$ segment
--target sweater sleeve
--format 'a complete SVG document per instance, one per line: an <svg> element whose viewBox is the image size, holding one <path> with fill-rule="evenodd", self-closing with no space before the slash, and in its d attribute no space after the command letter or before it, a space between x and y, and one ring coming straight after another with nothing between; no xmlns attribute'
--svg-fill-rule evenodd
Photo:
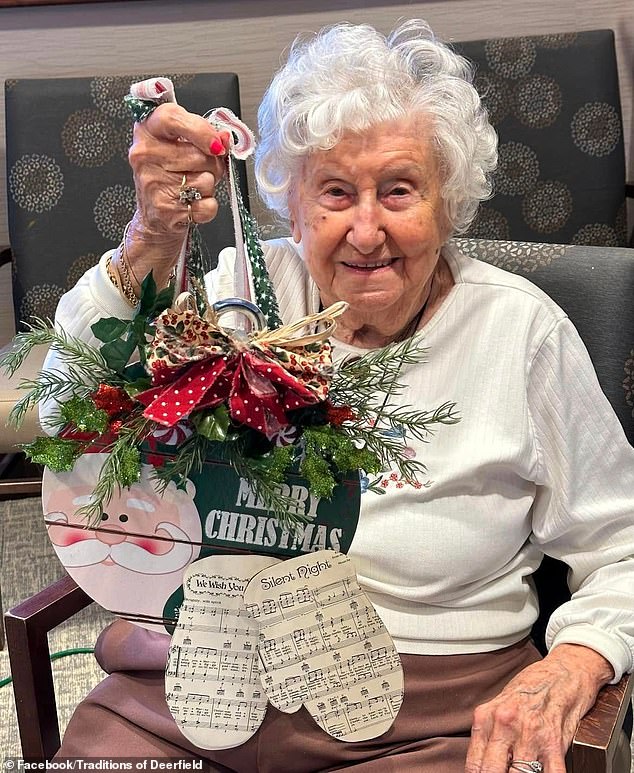
<svg viewBox="0 0 634 773"><path fill-rule="evenodd" d="M549 649L564 642L585 645L601 653L613 665L616 681L634 666L634 450L629 444L618 420L600 387L588 353L576 330L568 319L561 319L539 349L530 366L528 394L529 415L533 426L537 457L537 494L533 508L533 539L545 553L565 562L570 567L569 582L572 598L554 612L547 627L546 640Z"/></svg>
<svg viewBox="0 0 634 773"><path fill-rule="evenodd" d="M62 329L69 335L80 339L91 345L101 344L92 333L91 325L103 317L115 317L119 319L131 319L135 311L122 296L107 276L106 264L113 251L109 251L103 255L98 265L88 270L73 288L62 296L55 313L55 325L58 330ZM68 370L63 360L55 349L50 349L43 365L44 370L64 373ZM53 398L39 404L40 422L45 430L51 429L48 420L54 416L58 405Z"/></svg>

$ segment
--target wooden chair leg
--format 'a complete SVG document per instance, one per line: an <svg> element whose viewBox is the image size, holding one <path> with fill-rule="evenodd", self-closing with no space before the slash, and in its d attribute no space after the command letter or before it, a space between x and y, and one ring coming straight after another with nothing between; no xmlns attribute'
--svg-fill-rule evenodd
<svg viewBox="0 0 634 773"><path fill-rule="evenodd" d="M7 612L5 616L6 635L11 669L20 737L24 759L29 761L43 762L51 759L60 746L59 727L48 641L48 632L91 603L91 599L75 583L70 577L65 577Z"/></svg>

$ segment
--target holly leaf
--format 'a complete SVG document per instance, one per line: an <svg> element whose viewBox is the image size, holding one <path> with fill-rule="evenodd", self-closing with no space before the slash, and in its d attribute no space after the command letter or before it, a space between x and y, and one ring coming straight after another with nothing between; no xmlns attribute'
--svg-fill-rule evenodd
<svg viewBox="0 0 634 773"><path fill-rule="evenodd" d="M127 330L130 324L130 321L124 321L111 317L109 318L102 318L91 326L91 330L97 339L103 342L111 342L121 337Z"/></svg>
<svg viewBox="0 0 634 773"><path fill-rule="evenodd" d="M143 379L147 378L148 382L148 389L151 385L151 381L145 369L142 364L138 362L134 362L127 366L123 374L128 382L132 384Z"/></svg>
<svg viewBox="0 0 634 773"><path fill-rule="evenodd" d="M100 352L104 358L109 368L120 374L122 374L132 355L137 345L135 336L129 336L125 339L119 339L106 343L100 348Z"/></svg>
<svg viewBox="0 0 634 773"><path fill-rule="evenodd" d="M155 300L153 310L153 316L157 316L163 311L171 307L174 297L174 288L170 285L159 292Z"/></svg>
<svg viewBox="0 0 634 773"><path fill-rule="evenodd" d="M222 441L226 440L230 421L228 411L226 406L222 405L211 411L200 411L189 418L196 428L197 433L210 440L223 442Z"/></svg>
<svg viewBox="0 0 634 773"><path fill-rule="evenodd" d="M148 376L144 378L139 378L133 381L126 383L123 387L127 394L132 398L136 397L136 395L150 388L152 384L151 380Z"/></svg>
<svg viewBox="0 0 634 773"><path fill-rule="evenodd" d="M157 287L151 270L150 272L144 279L141 286L141 292L139 308L136 318L142 317L143 319L147 319L150 315L155 306L157 298Z"/></svg>

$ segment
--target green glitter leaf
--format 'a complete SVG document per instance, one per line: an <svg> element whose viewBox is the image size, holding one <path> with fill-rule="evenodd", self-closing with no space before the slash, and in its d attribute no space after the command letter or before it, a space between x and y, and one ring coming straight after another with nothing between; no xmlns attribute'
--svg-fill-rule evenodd
<svg viewBox="0 0 634 773"><path fill-rule="evenodd" d="M84 446L77 441L50 437L37 437L34 442L21 446L25 453L34 463L41 464L56 472L67 472L73 469L76 459L82 454Z"/></svg>
<svg viewBox="0 0 634 773"><path fill-rule="evenodd" d="M336 483L328 462L317 452L311 447L307 446L305 457L301 464L300 469L301 474L306 478L309 483L310 491L315 495L321 497L330 498Z"/></svg>
<svg viewBox="0 0 634 773"><path fill-rule="evenodd" d="M60 414L65 421L71 423L79 430L83 432L95 432L102 434L106 431L109 421L108 414L102 409L98 409L90 398L83 398L76 396L71 398L61 405L60 410Z"/></svg>
<svg viewBox="0 0 634 773"><path fill-rule="evenodd" d="M117 482L122 487L128 487L137 482L140 476L141 468L141 456L139 448L129 445L123 445L117 449L118 457L118 471Z"/></svg>

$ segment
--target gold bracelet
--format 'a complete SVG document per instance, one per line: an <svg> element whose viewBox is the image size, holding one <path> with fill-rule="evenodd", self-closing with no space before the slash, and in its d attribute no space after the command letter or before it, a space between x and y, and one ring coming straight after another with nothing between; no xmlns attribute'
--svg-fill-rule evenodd
<svg viewBox="0 0 634 773"><path fill-rule="evenodd" d="M129 270L124 257L123 243L118 249L116 254L117 260L117 265L121 282L120 292L132 307L136 307L139 301L132 284Z"/></svg>
<svg viewBox="0 0 634 773"><path fill-rule="evenodd" d="M125 228L123 238L121 243L109 262L109 268L112 258L116 258L117 278L114 282L123 296L133 308L138 305L139 300L132 284L129 266L127 260L126 243L126 239L130 223L128 223ZM111 282L113 278L111 275Z"/></svg>
<svg viewBox="0 0 634 773"><path fill-rule="evenodd" d="M139 282L133 267L128 261L126 243L128 231L131 224L130 221L125 228L122 241L116 251L107 260L106 267L109 278L119 291L132 307L136 307L139 302L139 298L136 293L132 282L132 278L136 282L137 286L141 287L141 282ZM168 285L174 281L178 268L174 266L171 271L168 280ZM116 269L112 264L113 258L116 258Z"/></svg>
<svg viewBox="0 0 634 773"><path fill-rule="evenodd" d="M137 277L133 266L129 262L127 254L127 240L128 232L131 224L131 220L125 227L122 242L120 246L121 250L120 259L120 263L125 263L124 273L126 273L133 278L139 289L142 284Z"/></svg>
<svg viewBox="0 0 634 773"><path fill-rule="evenodd" d="M121 281L118 273L111 266L113 254L108 256L106 263L106 269L107 275L111 282L116 288L120 292L118 293L122 293Z"/></svg>

